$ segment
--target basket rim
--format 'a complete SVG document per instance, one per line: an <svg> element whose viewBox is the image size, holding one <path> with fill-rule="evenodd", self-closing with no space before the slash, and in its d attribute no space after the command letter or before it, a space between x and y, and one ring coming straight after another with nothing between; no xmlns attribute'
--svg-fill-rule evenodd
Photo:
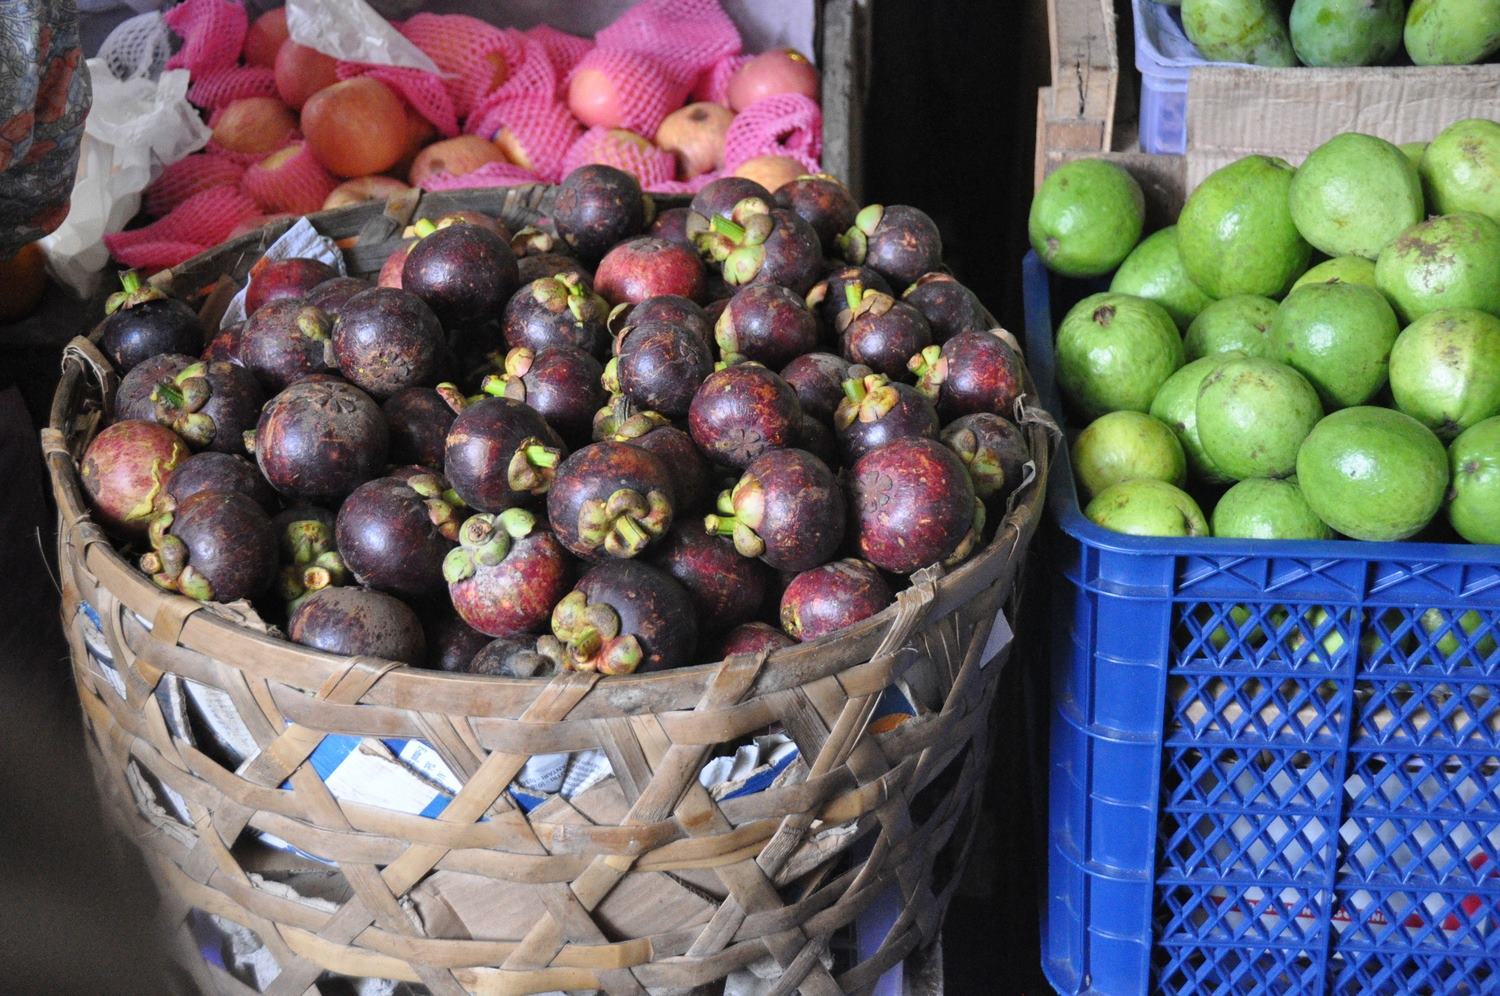
<svg viewBox="0 0 1500 996"><path fill-rule="evenodd" d="M204 603L152 586L95 524L96 532L77 553L84 567L152 630L155 613L142 612L131 603L175 604L181 643L191 646L187 630L213 626L203 636L249 641L283 669L296 668L306 672L294 685L310 689L347 667L351 657L327 652L239 625ZM1054 450L1045 413L1023 403L1019 410L1039 414L1040 420L1017 420L1031 448L1034 473L1013 493L1005 516L984 548L949 572L937 567L926 618L941 618L999 579L1023 555L1039 519ZM767 692L798 686L867 661L900 608L899 599L878 613L820 639L770 651L756 689ZM388 704L401 705L421 701L423 687L540 693L553 678L518 678L449 672L404 664L391 670L379 684L391 697ZM661 671L611 676L608 686L618 697L660 701L660 691L678 685L682 706L689 709L724 663L716 659ZM66 447L43 444L65 541L79 523L94 524L83 496L77 463ZM78 410L86 380L82 365L65 361L46 430L70 439L72 417ZM257 243L268 244L298 220L292 218L246 234L215 247L164 273L169 282L174 273L196 273L218 258L227 257ZM314 225L372 215L371 202L305 215ZM534 184L521 187L462 190L466 200L488 196L531 196L548 185ZM102 564L114 578L106 579L88 561L101 546ZM1028 369L1026 397L1037 399L1036 383ZM230 666L243 669L245 663L209 654Z"/></svg>

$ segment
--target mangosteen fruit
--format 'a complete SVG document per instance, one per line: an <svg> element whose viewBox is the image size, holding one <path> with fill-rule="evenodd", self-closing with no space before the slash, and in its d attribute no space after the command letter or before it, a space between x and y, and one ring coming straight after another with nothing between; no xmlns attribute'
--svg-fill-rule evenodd
<svg viewBox="0 0 1500 996"><path fill-rule="evenodd" d="M473 659L491 643L490 637L473 629L449 607L429 612L423 615L426 656L425 664L429 669L450 672L467 672Z"/></svg>
<svg viewBox="0 0 1500 996"><path fill-rule="evenodd" d="M564 240L587 261L597 260L616 243L641 233L649 222L654 209L635 177L621 170L601 164L588 164L574 170L563 180L557 191L552 214L554 224Z"/></svg>
<svg viewBox="0 0 1500 996"><path fill-rule="evenodd" d="M268 390L278 391L309 374L334 371L336 365L331 343L332 321L324 311L294 298L284 298L272 301L257 311L247 322L242 333L239 351L240 360Z"/></svg>
<svg viewBox="0 0 1500 996"><path fill-rule="evenodd" d="M712 461L741 469L767 450L789 447L794 444L802 417L800 404L793 389L774 372L759 364L747 362L717 370L705 380L693 398L689 411L689 430L695 443Z"/></svg>
<svg viewBox="0 0 1500 996"><path fill-rule="evenodd" d="M706 531L733 538L734 549L743 557L758 557L779 571L800 572L827 562L839 548L845 531L845 498L834 475L824 463L810 453L794 448L766 452L750 463L734 486L719 495L715 512L704 519Z"/></svg>
<svg viewBox="0 0 1500 996"><path fill-rule="evenodd" d="M316 506L295 506L276 515L272 521L279 557L278 591L291 613L312 592L331 586L339 586L349 583L349 573L335 545L336 518L332 512Z"/></svg>
<svg viewBox="0 0 1500 996"><path fill-rule="evenodd" d="M480 387L485 393L502 395L525 403L537 411L568 441L574 445L589 441L593 416L606 399L606 393L601 385L603 366L591 355L573 346L562 345L545 348L538 352L526 347L511 349L501 361L502 373L486 375Z"/></svg>
<svg viewBox="0 0 1500 996"><path fill-rule="evenodd" d="M502 319L502 335L509 348L528 348L538 352L552 346L573 346L600 358L608 354L610 337L606 323L609 312L606 302L591 290L586 282L573 273L561 273L555 276L540 277L521 287L506 304Z"/></svg>
<svg viewBox="0 0 1500 996"><path fill-rule="evenodd" d="M719 262L723 257L723 236L713 230L711 221L715 217L729 218L737 205L743 201L755 200L767 211L776 204L770 192L755 180L730 175L711 180L692 197L684 224L685 233L704 257Z"/></svg>
<svg viewBox="0 0 1500 996"><path fill-rule="evenodd" d="M522 402L507 397L485 397L461 410L450 427L445 445L444 470L456 493L471 507L480 511L495 512L527 503L548 492L565 449L561 438L536 410Z"/></svg>
<svg viewBox="0 0 1500 996"><path fill-rule="evenodd" d="M513 678L550 677L557 673L556 663L538 652L534 640L514 637L499 637L489 642L460 670L473 674Z"/></svg>
<svg viewBox="0 0 1500 996"><path fill-rule="evenodd" d="M394 596L370 589L351 587L327 587L311 593L293 612L288 623L288 635L295 642L334 654L350 656L369 656L420 667L425 658L425 640L420 621L411 608Z"/></svg>
<svg viewBox="0 0 1500 996"><path fill-rule="evenodd" d="M838 404L844 398L843 381L848 378L851 364L840 356L823 352L807 352L793 359L782 368L780 375L796 392L805 415L824 421L831 421Z"/></svg>
<svg viewBox="0 0 1500 996"><path fill-rule="evenodd" d="M256 378L245 368L228 362L207 363L198 361L157 382L152 391L153 415L158 422L173 429L192 447L226 453L244 453L244 433L255 426L266 398Z"/></svg>
<svg viewBox="0 0 1500 996"><path fill-rule="evenodd" d="M196 313L183 302L169 296L157 288L142 285L138 274L129 270L121 278L124 290L111 296L100 332L100 346L115 366L117 373L124 375L144 360L162 353L197 354L204 348L204 334Z"/></svg>
<svg viewBox="0 0 1500 996"><path fill-rule="evenodd" d="M155 402L151 396L160 382L172 380L183 370L199 362L189 355L177 353L165 353L147 358L135 366L120 379L115 395L111 417L113 421L155 419Z"/></svg>
<svg viewBox="0 0 1500 996"><path fill-rule="evenodd" d="M652 452L665 464L673 484L674 510L684 513L701 508L711 496L712 469L687 432L668 424L666 419L655 412L640 413L657 418L634 418L626 420L611 438L616 441L630 443Z"/></svg>
<svg viewBox="0 0 1500 996"><path fill-rule="evenodd" d="M318 307L336 320L342 312L344 304L352 297L375 286L370 281L357 277L337 276L322 282L308 291L304 298L305 303Z"/></svg>
<svg viewBox="0 0 1500 996"><path fill-rule="evenodd" d="M167 481L166 492L172 505L179 506L198 493L218 491L242 494L250 498L268 512L274 510L279 504L275 493L254 464L243 456L209 450L193 454L177 466Z"/></svg>
<svg viewBox="0 0 1500 996"><path fill-rule="evenodd" d="M251 444L261 472L277 491L290 498L312 502L337 502L362 483L377 476L386 465L388 452L388 427L379 406L366 393L345 382L332 380L306 380L293 384L272 398L263 409Z"/></svg>
<svg viewBox="0 0 1500 996"><path fill-rule="evenodd" d="M909 385L891 381L883 375L865 372L867 368L851 366L851 373L860 373L844 382L844 397L835 411L834 426L840 450L846 463L852 463L865 453L900 438L911 437L938 439L940 421L934 405L916 389Z"/></svg>
<svg viewBox="0 0 1500 996"><path fill-rule="evenodd" d="M558 468L547 502L548 519L562 544L576 556L591 560L634 557L667 532L675 515L674 486L665 464L653 452L632 444L602 440L585 446L568 457Z"/></svg>
<svg viewBox="0 0 1500 996"><path fill-rule="evenodd" d="M651 297L673 295L700 301L707 287L705 267L697 254L691 247L653 236L645 235L629 239L614 246L603 256L596 270L594 285L598 293L612 305L639 302Z"/></svg>
<svg viewBox="0 0 1500 996"><path fill-rule="evenodd" d="M428 383L436 371L444 341L443 330L436 316L421 298L404 290L388 288L371 288L355 295L346 301L332 328L331 339L334 358L339 369L350 382L378 399L384 399L404 389Z"/></svg>
<svg viewBox="0 0 1500 996"><path fill-rule="evenodd" d="M198 493L152 521L147 534L152 550L141 557L140 567L158 586L200 600L229 601L256 597L268 588L276 575L276 544L270 520L260 505L247 495L226 491Z"/></svg>
<svg viewBox="0 0 1500 996"><path fill-rule="evenodd" d="M689 593L680 583L662 571L636 561L610 561L591 568L552 611L551 636L539 639L537 649L565 669L597 671L607 675L660 670L694 664L698 634L697 619Z"/></svg>
<svg viewBox="0 0 1500 996"><path fill-rule="evenodd" d="M609 321L610 332L616 334L628 325L641 325L650 322L665 322L686 329L699 337L706 346L713 346L713 324L703 307L688 298L676 295L661 295L648 298L635 304L625 304L617 306L610 312Z"/></svg>
<svg viewBox="0 0 1500 996"><path fill-rule="evenodd" d="M829 424L804 413L797 435L797 447L810 453L830 467L837 466L840 461L837 437Z"/></svg>
<svg viewBox="0 0 1500 996"><path fill-rule="evenodd" d="M701 631L718 632L755 618L770 586L770 573L764 564L740 555L729 541L705 531L695 520L677 523L653 551L649 561L672 576L686 588L692 599Z"/></svg>
<svg viewBox="0 0 1500 996"><path fill-rule="evenodd" d="M840 334L843 354L854 363L861 364L893 379L907 377L909 359L931 344L931 331L926 320L916 308L881 292L851 286L845 289L849 310L841 312L835 327Z"/></svg>
<svg viewBox="0 0 1500 996"><path fill-rule="evenodd" d="M266 304L274 300L292 299L301 300L315 287L340 275L335 268L319 260L304 258L273 260L262 258L251 269L244 304L246 316L252 316Z"/></svg>
<svg viewBox="0 0 1500 996"><path fill-rule="evenodd" d="M740 287L753 283L773 283L789 288L804 297L820 278L826 265L816 232L794 212L780 208L765 209L758 200L749 199L736 206L730 218L717 217L711 221L712 231L721 238L713 252L720 259L723 279L732 287Z"/></svg>
<svg viewBox="0 0 1500 996"><path fill-rule="evenodd" d="M788 584L780 602L780 619L784 632L797 641L808 642L836 632L880 612L894 601L894 594L877 569L865 561L849 558L822 565L800 573Z"/></svg>
<svg viewBox="0 0 1500 996"><path fill-rule="evenodd" d="M687 232L687 221L691 210L686 207L676 207L660 211L647 231L649 235L693 248L693 243Z"/></svg>
<svg viewBox="0 0 1500 996"><path fill-rule="evenodd" d="M213 335L208 341L200 355L201 359L207 362L216 362L221 361L241 364L239 350L243 329L243 322L238 322L225 327Z"/></svg>
<svg viewBox="0 0 1500 996"><path fill-rule="evenodd" d="M440 475L414 475L404 480L392 477L380 478L362 483L343 501L337 514L335 540L345 564L360 584L409 596L424 596L442 588L444 558L453 547L459 530L462 504Z"/></svg>
<svg viewBox="0 0 1500 996"><path fill-rule="evenodd" d="M417 386L398 391L385 400L381 408L389 427L389 459L396 464L414 464L428 468L439 468L443 466L446 438L456 413L434 388Z"/></svg>
<svg viewBox="0 0 1500 996"><path fill-rule="evenodd" d="M791 210L809 224L817 234L824 253L830 256L837 251L837 237L853 226L859 205L845 185L828 174L803 175L785 183L775 191L775 202L780 207Z"/></svg>
<svg viewBox="0 0 1500 996"><path fill-rule="evenodd" d="M777 284L753 284L737 291L720 314L715 326L715 339L723 357L727 362L749 359L773 368L781 368L795 359L816 349L819 337L817 319L807 308L799 295Z"/></svg>
<svg viewBox="0 0 1500 996"><path fill-rule="evenodd" d="M404 240L388 255L377 274L376 286L403 289L403 274L406 258L419 240L415 238L409 238Z"/></svg>
<svg viewBox="0 0 1500 996"><path fill-rule="evenodd" d="M469 626L491 636L513 635L537 630L547 622L556 604L569 590L570 572L568 557L552 532L538 527L536 516L528 510L513 507L497 514L481 513L466 519L459 531L459 545L450 551L441 568L454 608Z"/></svg>
<svg viewBox="0 0 1500 996"><path fill-rule="evenodd" d="M1022 392L1023 361L1000 336L988 331L961 333L940 346L930 344L908 360L908 369L917 376L917 389L936 404L939 415L945 420L982 412L1002 414L1010 413Z"/></svg>
<svg viewBox="0 0 1500 996"><path fill-rule="evenodd" d="M827 330L838 330L840 313L852 309L848 292L849 287L857 287L859 296L866 290L877 290L888 295L893 293L891 287L881 275L868 267L845 265L833 269L811 288L805 297L805 303L821 320Z"/></svg>
<svg viewBox="0 0 1500 996"><path fill-rule="evenodd" d="M175 432L152 421L124 420L106 427L88 444L80 465L80 478L95 519L112 533L131 538L144 536L150 523L164 508L167 486L174 470L191 455L188 447Z"/></svg>
<svg viewBox="0 0 1500 996"><path fill-rule="evenodd" d="M977 496L994 510L999 510L1024 478L1025 464L1032 459L1023 432L1016 425L998 414L985 412L963 416L942 429L941 439L960 459L969 470Z"/></svg>
<svg viewBox="0 0 1500 996"><path fill-rule="evenodd" d="M985 332L990 326L986 313L975 294L951 275L941 272L930 272L923 275L902 293L901 299L919 309L928 321L934 342L941 345L962 332Z"/></svg>
<svg viewBox="0 0 1500 996"><path fill-rule="evenodd" d="M853 225L837 240L841 255L848 263L867 266L879 272L889 280L893 287L905 288L916 282L923 274L940 269L943 258L942 240L937 226L926 213L917 208L905 205L872 205L864 206L857 214Z"/></svg>
<svg viewBox="0 0 1500 996"><path fill-rule="evenodd" d="M422 298L446 329L450 330L468 327L501 314L506 303L519 286L519 273L515 256L507 240L495 232L479 225L455 224L438 230L425 220L416 225L421 238L408 254L402 268L402 289Z"/></svg>
<svg viewBox="0 0 1500 996"><path fill-rule="evenodd" d="M881 569L905 574L937 562L956 563L974 549L983 525L983 505L978 501L966 467L954 452L935 440L907 436L865 453L850 468L849 481L852 521L860 554Z"/></svg>
<svg viewBox="0 0 1500 996"><path fill-rule="evenodd" d="M796 641L781 631L763 622L749 622L737 626L724 635L717 645L717 659L725 659L734 654L745 654L770 653L782 648L795 645Z"/></svg>
<svg viewBox="0 0 1500 996"><path fill-rule="evenodd" d="M696 334L677 325L659 321L628 325L616 338L616 357L610 362L614 372L605 372L617 379L618 389L637 406L674 417L686 415L698 388L713 370L714 364L710 350Z"/></svg>

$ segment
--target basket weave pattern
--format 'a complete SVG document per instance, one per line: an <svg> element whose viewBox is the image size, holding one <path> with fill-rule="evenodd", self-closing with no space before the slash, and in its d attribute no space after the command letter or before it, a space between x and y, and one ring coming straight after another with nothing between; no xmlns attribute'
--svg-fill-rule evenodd
<svg viewBox="0 0 1500 996"><path fill-rule="evenodd" d="M828 641L668 672L608 678L575 671L544 681L443 674L367 658L340 658L266 636L212 608L158 588L125 561L86 512L74 462L99 422L113 376L86 340L69 349L44 446L59 511L64 618L96 772L112 814L143 849L163 892L182 961L207 991L253 991L201 957L187 927L190 910L217 915L256 932L280 967L266 993L297 996L326 973L417 982L436 994L603 990L614 994L691 989L768 958L782 973L773 991L825 994L866 990L891 966L934 939L972 838L989 741L988 716L1005 649L988 661L991 623L1002 608L1014 612L1015 578L1040 512L1051 442L1043 414L1023 421L1038 469L985 550L954 571L923 570L891 608ZM439 754L464 785L434 819L336 798L308 758L328 734L421 740ZM518 226L546 214L547 188L516 188L351 208L312 217L319 229L336 238L360 237L346 252L354 272L372 271L407 217L476 206ZM601 748L613 769L614 812L596 820L561 801L524 812L507 791L531 756ZM523 904L535 920L515 937L430 936L411 900L440 876L483 879L498 904ZM703 764L768 727L779 727L798 745L806 777L752 794L717 799L698 782ZM237 767L174 734L161 691L176 681L222 691L259 749ZM875 954L840 972L824 963L834 934L892 886L899 890L902 912ZM222 276L239 277L277 230L232 242L165 275L180 295L208 289ZM917 716L881 733L869 721L882 692L896 680L914 692ZM280 884L292 873L316 869L335 884L336 904L311 904ZM187 822L141 801L155 784L184 800ZM658 896L663 882L698 897L698 905L632 904L630 896ZM266 833L330 864L242 846ZM114 675L89 650L86 604L97 619Z"/></svg>

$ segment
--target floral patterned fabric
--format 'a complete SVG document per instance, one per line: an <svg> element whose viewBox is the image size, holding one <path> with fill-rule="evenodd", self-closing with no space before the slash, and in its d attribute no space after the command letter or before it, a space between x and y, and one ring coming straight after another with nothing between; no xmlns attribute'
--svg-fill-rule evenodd
<svg viewBox="0 0 1500 996"><path fill-rule="evenodd" d="M0 259L54 230L66 217L76 172L78 152L91 93L87 70L81 53L74 0L0 0Z"/></svg>

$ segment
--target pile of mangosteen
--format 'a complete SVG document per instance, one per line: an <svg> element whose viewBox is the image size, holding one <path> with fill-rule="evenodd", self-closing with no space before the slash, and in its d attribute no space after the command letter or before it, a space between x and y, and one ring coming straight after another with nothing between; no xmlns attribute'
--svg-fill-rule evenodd
<svg viewBox="0 0 1500 996"><path fill-rule="evenodd" d="M371 655L444 670L526 677L575 668L617 674L677 667L824 637L885 608L913 571L970 557L999 519L1030 455L1012 417L1023 380L1022 362L970 291L942 270L941 238L932 220L913 206L860 205L829 176L800 177L771 194L753 181L726 176L659 216L632 176L605 166L583 166L560 185L550 220L514 233L487 215L464 211L419 223L371 283L310 259L260 260L249 273L245 321L207 337L193 309L128 275L101 328L101 344L122 376L110 423L87 447L80 474L95 515L159 587L201 600L248 600L295 641L330 652Z"/></svg>

